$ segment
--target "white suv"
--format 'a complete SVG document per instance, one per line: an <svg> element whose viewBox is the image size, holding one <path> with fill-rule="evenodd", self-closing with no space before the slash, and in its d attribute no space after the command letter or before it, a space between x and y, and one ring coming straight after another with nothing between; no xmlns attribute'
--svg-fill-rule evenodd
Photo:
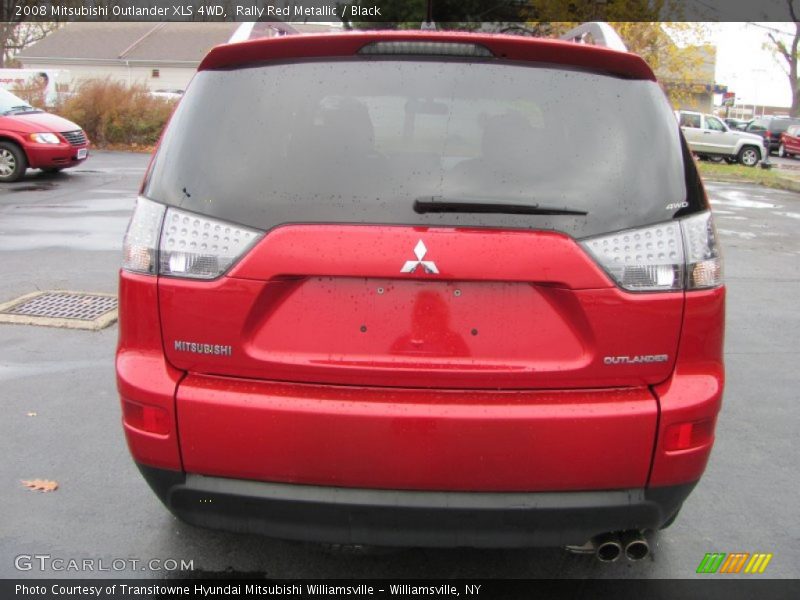
<svg viewBox="0 0 800 600"><path fill-rule="evenodd" d="M763 140L760 136L730 129L722 120L712 115L689 111L676 111L676 116L690 149L701 158L724 159L731 163L736 162L752 167L764 158Z"/></svg>

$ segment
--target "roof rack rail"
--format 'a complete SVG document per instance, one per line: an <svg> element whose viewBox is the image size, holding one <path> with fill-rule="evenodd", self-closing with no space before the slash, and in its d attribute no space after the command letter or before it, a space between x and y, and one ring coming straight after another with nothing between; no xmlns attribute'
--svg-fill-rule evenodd
<svg viewBox="0 0 800 600"><path fill-rule="evenodd" d="M610 49L627 52L627 47L617 32L607 22L586 22L572 29L559 37L559 39L578 43L591 44L606 47Z"/></svg>

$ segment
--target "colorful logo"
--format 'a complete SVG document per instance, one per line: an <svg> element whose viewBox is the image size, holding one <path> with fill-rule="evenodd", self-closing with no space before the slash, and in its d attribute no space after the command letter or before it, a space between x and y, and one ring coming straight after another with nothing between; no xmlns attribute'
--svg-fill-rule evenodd
<svg viewBox="0 0 800 600"><path fill-rule="evenodd" d="M732 553L728 554L724 553L706 553L698 567L696 572L700 574L737 574L742 573L749 574L764 573L773 555L772 553Z"/></svg>

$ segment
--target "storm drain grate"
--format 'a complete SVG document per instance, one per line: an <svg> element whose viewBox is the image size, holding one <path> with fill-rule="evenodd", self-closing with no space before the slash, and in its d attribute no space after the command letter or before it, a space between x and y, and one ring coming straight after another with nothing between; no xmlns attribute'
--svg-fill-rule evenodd
<svg viewBox="0 0 800 600"><path fill-rule="evenodd" d="M113 323L117 317L117 296L108 294L61 291L43 291L23 296L0 306L0 322L86 329L101 329Z"/></svg>

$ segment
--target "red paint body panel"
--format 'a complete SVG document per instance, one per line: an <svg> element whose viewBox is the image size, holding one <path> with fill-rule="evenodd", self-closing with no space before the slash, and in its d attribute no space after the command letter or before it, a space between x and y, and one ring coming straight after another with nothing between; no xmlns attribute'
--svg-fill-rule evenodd
<svg viewBox="0 0 800 600"><path fill-rule="evenodd" d="M717 418L724 379L722 365L724 289L687 293L687 313L675 374L655 389L659 407L646 388L560 391L471 391L307 385L190 374L183 382L177 395L184 468L192 472L264 480L412 489L462 489L507 490L604 489L643 485L650 468L649 486L655 487L696 481L703 472L714 440L698 448L670 453L663 449L663 432L671 424ZM175 423L174 394L182 373L163 362L156 307L155 278L121 273L121 337L117 360L118 381L121 397L165 408ZM125 427L132 455L141 463L175 469L182 469L175 428L165 437ZM650 462L657 422L659 435L651 470ZM125 318L136 306L136 319Z"/></svg>
<svg viewBox="0 0 800 600"><path fill-rule="evenodd" d="M33 112L26 113L7 115L0 117L0 124L5 129L18 133L22 135L32 133L43 133L47 132L56 133L74 131L82 129L79 125L60 116L45 112Z"/></svg>
<svg viewBox="0 0 800 600"><path fill-rule="evenodd" d="M418 279L422 280L497 281L535 282L573 289L615 287L608 277L574 240L565 234L546 231L531 231L351 225L286 225L273 230L228 273L229 277L266 281L282 277L315 276ZM413 249L421 238L428 248L424 259L434 261L440 273L433 276L420 267L413 273L399 275L405 261L415 259Z"/></svg>
<svg viewBox="0 0 800 600"><path fill-rule="evenodd" d="M79 147L72 146L68 143L50 145L40 144L27 144L23 147L26 153L31 168L50 168L55 167L64 168L74 166L83 162L87 158L77 159L77 151L82 148L87 148L89 144L85 144Z"/></svg>
<svg viewBox="0 0 800 600"><path fill-rule="evenodd" d="M198 70L224 68L258 62L328 57L354 56L367 43L382 41L406 41L468 43L478 44L487 48L499 59L524 61L571 66L638 79L657 80L646 62L637 55L611 50L604 47L572 43L558 40L494 34L473 34L461 32L382 31L357 33L290 36L256 40L217 46L202 61Z"/></svg>
<svg viewBox="0 0 800 600"><path fill-rule="evenodd" d="M330 384L483 389L528 389L639 386L659 383L670 376L678 343L683 307L683 293L633 294L616 289L580 246L566 235L547 232L487 231L402 227L286 226L270 232L228 276L210 283L160 277L159 291L166 356L171 364L187 371L267 380ZM440 274L399 273L418 240L423 238ZM232 347L230 356L190 353L176 348L176 342L198 342ZM605 356L667 355L668 361L629 365L604 363Z"/></svg>
<svg viewBox="0 0 800 600"><path fill-rule="evenodd" d="M167 434L152 433L138 429L123 421L126 436L131 453L135 460L144 464L175 470L182 468L179 448L175 404L175 394L178 382L184 373L168 365L165 359L160 332L156 278L120 271L119 300L119 340L116 357L117 386L122 400L128 400L144 405L159 407L167 412L170 425Z"/></svg>
<svg viewBox="0 0 800 600"><path fill-rule="evenodd" d="M553 392L457 392L440 390L382 389L284 384L191 375L181 383L177 400L185 470L192 472L236 478L349 487L435 490L528 491L606 489L644 486L649 469L657 413L655 400L647 388Z"/></svg>
<svg viewBox="0 0 800 600"><path fill-rule="evenodd" d="M654 388L660 404L659 432L650 480L650 486L663 486L694 481L700 478L708 460L713 443L713 435L707 444L691 449L671 452L664 449L664 431L672 424L701 421L710 418L714 423L721 406L724 383L723 349L724 339L725 287L710 290L687 292L683 333L674 375L667 381Z"/></svg>
<svg viewBox="0 0 800 600"><path fill-rule="evenodd" d="M794 155L800 155L800 136L792 135L787 132L780 133L780 142L784 144L785 152Z"/></svg>

